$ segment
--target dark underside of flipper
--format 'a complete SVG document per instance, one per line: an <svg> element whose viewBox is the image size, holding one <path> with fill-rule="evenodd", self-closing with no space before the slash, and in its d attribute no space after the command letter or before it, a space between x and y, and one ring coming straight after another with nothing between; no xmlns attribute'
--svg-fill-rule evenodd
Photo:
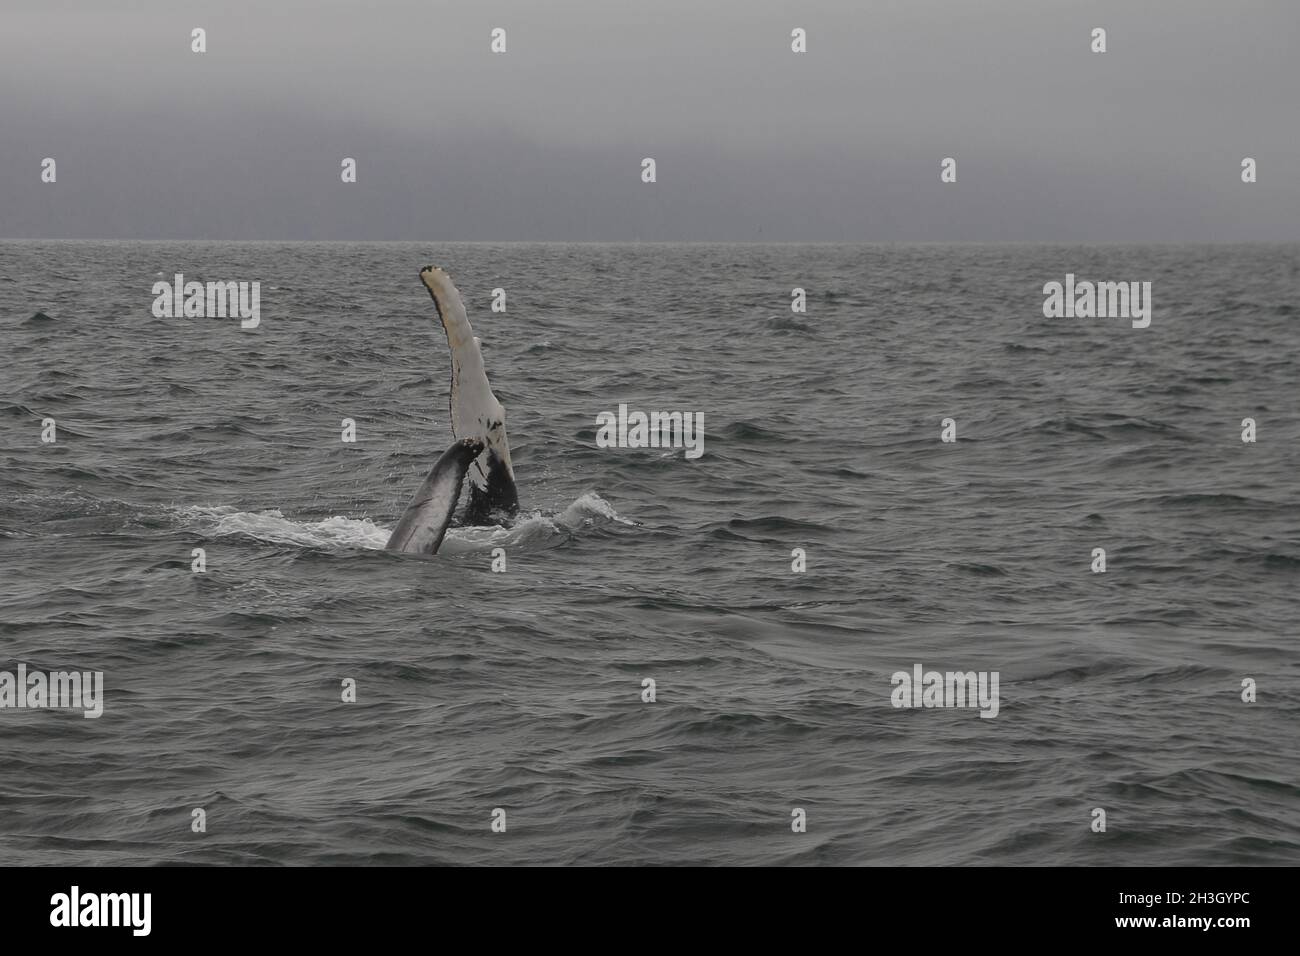
<svg viewBox="0 0 1300 956"><path fill-rule="evenodd" d="M488 462L486 487L479 487L478 483L472 481L467 504L461 519L462 524L468 526L493 525L512 518L517 514L519 506L517 490L508 470L502 462L489 452L486 457Z"/></svg>

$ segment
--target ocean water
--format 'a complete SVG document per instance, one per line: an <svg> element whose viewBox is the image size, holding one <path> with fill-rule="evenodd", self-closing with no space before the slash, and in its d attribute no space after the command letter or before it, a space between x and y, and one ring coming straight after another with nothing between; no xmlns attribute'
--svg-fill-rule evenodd
<svg viewBox="0 0 1300 956"><path fill-rule="evenodd" d="M0 709L0 855L7 863L542 864L1300 864L1300 614L1299 246L365 244L2 242L0 254L0 669L103 671L105 712ZM507 421L524 512L512 528L453 528L441 554L423 559L380 550L416 485L447 444L448 347L417 272L430 262L449 269L465 298ZM261 326L243 331L236 319L153 318L151 285L180 272L188 279L261 281ZM1120 319L1044 319L1042 285L1066 277L1153 282L1154 313L1147 330ZM618 407L703 413L706 451L597 448L595 416ZM891 674L916 666L1000 674L1000 711L893 707ZM807 289L807 313L791 313L793 287ZM56 419L57 443L40 442L43 418ZM507 290L507 312L489 310L495 287ZM206 550L207 572L191 572L192 548ZM358 441L340 441L342 419L356 420ZM942 419L956 421L957 442L940 442ZM1257 420L1258 442L1240 440L1246 417ZM1094 807L1106 810L1107 832L1091 832ZM791 831L794 808L806 811L807 833ZM807 571L791 572L794 548L806 551ZM1257 682L1258 701L1242 702L1244 679Z"/></svg>

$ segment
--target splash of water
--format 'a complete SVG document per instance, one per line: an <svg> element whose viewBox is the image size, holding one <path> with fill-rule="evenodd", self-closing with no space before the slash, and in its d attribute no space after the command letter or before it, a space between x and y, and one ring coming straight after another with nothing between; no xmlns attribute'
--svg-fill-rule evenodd
<svg viewBox="0 0 1300 956"><path fill-rule="evenodd" d="M202 533L213 537L244 535L267 543L338 550L355 549L383 549L392 530L370 520L336 516L317 521L295 521L276 509L249 513L228 507L190 507L178 512L183 521L195 524ZM456 527L449 529L439 553L450 554L477 552L500 546L518 546L610 522L633 525L595 492L586 492L554 516L536 512L518 518L512 526Z"/></svg>

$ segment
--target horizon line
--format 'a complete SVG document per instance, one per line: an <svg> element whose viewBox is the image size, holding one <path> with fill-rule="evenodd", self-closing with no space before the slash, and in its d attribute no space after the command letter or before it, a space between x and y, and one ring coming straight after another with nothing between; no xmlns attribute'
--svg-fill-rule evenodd
<svg viewBox="0 0 1300 956"><path fill-rule="evenodd" d="M587 239L299 239L271 238L267 239L120 237L18 237L0 236L0 242L68 242L220 243L313 244L409 244L416 243L470 245L789 245L1109 245L1300 245L1300 239L1191 239L1187 240L1151 239L1096 240L1084 239L1000 239L978 240L921 239L889 240L837 239Z"/></svg>

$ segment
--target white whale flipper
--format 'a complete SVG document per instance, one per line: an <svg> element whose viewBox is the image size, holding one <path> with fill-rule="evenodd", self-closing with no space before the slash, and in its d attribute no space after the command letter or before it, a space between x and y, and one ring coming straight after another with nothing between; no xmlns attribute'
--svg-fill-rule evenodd
<svg viewBox="0 0 1300 956"><path fill-rule="evenodd" d="M465 475L471 464L483 450L483 442L477 439L461 439L448 448L433 467L408 506L386 545L386 550L413 553L433 554L438 550L459 499Z"/></svg>
<svg viewBox="0 0 1300 956"><path fill-rule="evenodd" d="M474 438L482 441L484 448L469 470L470 499L465 516L466 524L486 524L494 511L513 516L518 511L518 500L505 425L505 410L493 393L485 371L479 340L474 336L460 294L447 274L440 268L427 265L419 275L430 293L446 334L451 354L450 416L453 434L460 439Z"/></svg>

